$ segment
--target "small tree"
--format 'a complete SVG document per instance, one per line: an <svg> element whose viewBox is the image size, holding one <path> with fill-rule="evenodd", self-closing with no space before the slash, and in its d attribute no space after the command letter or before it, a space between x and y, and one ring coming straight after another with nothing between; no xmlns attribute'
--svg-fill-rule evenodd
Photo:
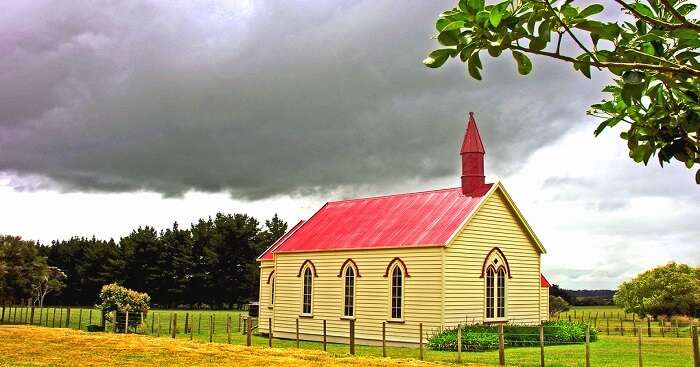
<svg viewBox="0 0 700 367"><path fill-rule="evenodd" d="M700 310L700 268L694 268L684 264L669 263L669 264L646 271L629 281L622 283L618 291L613 297L615 304L624 308L626 312L632 312L642 315L650 315L654 317L661 315L697 315Z"/></svg>
<svg viewBox="0 0 700 367"><path fill-rule="evenodd" d="M56 267L49 266L43 276L38 279L38 283L33 286L34 290L34 295L33 300L34 304L38 303L40 307L43 307L45 297L52 292L58 292L66 286L64 282L67 278L66 274L60 269Z"/></svg>
<svg viewBox="0 0 700 367"><path fill-rule="evenodd" d="M96 307L101 309L105 320L114 322L116 332L121 332L125 331L126 326L126 315L129 314L129 321L128 326L135 329L141 324L141 313L145 317L149 309L150 298L148 294L135 291L121 286L115 283L103 286L100 295L101 303ZM111 311L116 311L116 320L112 320Z"/></svg>
<svg viewBox="0 0 700 367"><path fill-rule="evenodd" d="M565 300L561 297L557 296L553 296L549 295L549 313L552 317L562 312L567 312L570 308L570 304Z"/></svg>

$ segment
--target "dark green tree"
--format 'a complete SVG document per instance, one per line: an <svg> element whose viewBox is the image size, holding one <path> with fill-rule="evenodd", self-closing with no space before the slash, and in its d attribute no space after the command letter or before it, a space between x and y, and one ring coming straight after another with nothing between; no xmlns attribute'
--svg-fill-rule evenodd
<svg viewBox="0 0 700 367"><path fill-rule="evenodd" d="M46 258L40 255L36 244L32 241L27 241L18 236L4 236L0 235L0 266L3 270L0 282L0 299L4 301L16 303L27 301L33 298L35 288L42 280L47 275L48 269Z"/></svg>

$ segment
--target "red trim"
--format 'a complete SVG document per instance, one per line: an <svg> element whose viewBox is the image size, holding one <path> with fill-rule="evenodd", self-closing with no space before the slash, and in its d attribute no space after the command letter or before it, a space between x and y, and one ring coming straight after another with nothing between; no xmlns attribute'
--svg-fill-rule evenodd
<svg viewBox="0 0 700 367"><path fill-rule="evenodd" d="M390 269L394 263L398 261L403 269L405 276L406 277L410 277L406 266L403 260L398 257L394 257L389 263L386 268L385 273L383 277L388 277L388 274Z"/></svg>
<svg viewBox="0 0 700 367"><path fill-rule="evenodd" d="M546 288L551 287L551 283L545 278L543 274L540 274L540 279L541 287Z"/></svg>
<svg viewBox="0 0 700 367"><path fill-rule="evenodd" d="M481 275L480 278L484 278L485 273L486 269L487 261L491 255L494 251L497 251L503 259L504 260L506 269L508 274L508 279L512 278L511 272L507 258L502 251L497 247L493 247L495 248L491 249L484 259L481 271Z"/></svg>
<svg viewBox="0 0 700 367"><path fill-rule="evenodd" d="M357 274L356 275L357 277L361 277L358 266L357 265L352 258L348 258L341 266L338 275L338 277L342 277L343 275L343 270L348 263L351 263L355 270Z"/></svg>
<svg viewBox="0 0 700 367"><path fill-rule="evenodd" d="M307 259L302 263L302 264L299 270L297 277L301 277L302 271L307 263L310 264L314 277L318 277L315 266L311 260Z"/></svg>
<svg viewBox="0 0 700 367"><path fill-rule="evenodd" d="M269 275L267 280L267 284L270 284L272 278L275 272L274 269Z"/></svg>

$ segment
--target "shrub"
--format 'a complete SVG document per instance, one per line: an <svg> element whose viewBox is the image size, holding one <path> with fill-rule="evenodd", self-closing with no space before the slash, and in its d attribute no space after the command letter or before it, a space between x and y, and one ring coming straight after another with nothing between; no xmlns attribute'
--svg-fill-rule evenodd
<svg viewBox="0 0 700 367"><path fill-rule="evenodd" d="M101 303L95 307L101 309L105 319L115 322L116 331L121 331L125 330L126 314L129 313L129 327L136 328L140 323L140 313L145 317L149 309L150 298L147 294L128 289L115 283L103 286L100 295ZM117 320L112 320L111 311L116 311Z"/></svg>
<svg viewBox="0 0 700 367"><path fill-rule="evenodd" d="M586 323L572 321L560 320L558 321L548 321L543 324L545 343L550 345L576 343L585 342ZM494 325L469 325L462 328L462 348L466 351L481 351L498 349L498 327ZM507 346L528 346L539 345L539 325L504 325L504 339ZM428 339L427 347L433 350L450 351L457 351L457 328L451 328L433 334ZM590 335L591 342L597 340L597 330L591 328Z"/></svg>

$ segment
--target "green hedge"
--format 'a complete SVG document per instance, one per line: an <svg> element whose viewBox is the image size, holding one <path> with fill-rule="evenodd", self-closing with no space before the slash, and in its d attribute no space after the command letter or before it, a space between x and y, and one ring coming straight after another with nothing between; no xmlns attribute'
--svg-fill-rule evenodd
<svg viewBox="0 0 700 367"><path fill-rule="evenodd" d="M559 320L544 322L544 338L547 345L578 343L584 343L587 324L574 321ZM482 351L498 349L498 327L494 325L469 325L462 328L462 350L467 351ZM539 345L539 325L504 325L504 337L506 346L534 346ZM457 351L457 328L449 328L429 336L427 345L431 350ZM590 341L596 341L598 332L595 328L591 328L590 333Z"/></svg>

